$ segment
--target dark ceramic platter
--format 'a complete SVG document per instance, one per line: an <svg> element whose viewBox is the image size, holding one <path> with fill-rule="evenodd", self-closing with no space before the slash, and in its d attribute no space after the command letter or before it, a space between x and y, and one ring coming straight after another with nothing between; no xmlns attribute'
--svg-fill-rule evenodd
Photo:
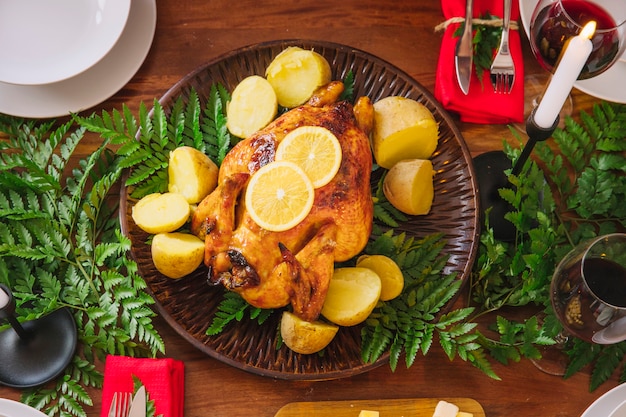
<svg viewBox="0 0 626 417"><path fill-rule="evenodd" d="M326 57L334 71L333 79L342 80L351 69L355 76L355 97L366 95L373 101L392 95L406 96L422 103L432 112L440 127L440 137L437 150L432 158L435 170L435 196L431 214L410 219L401 227L413 236L421 237L438 232L443 232L448 243L444 251L450 256L446 273L456 272L462 281L467 282L476 253L479 231L479 216L475 178L468 149L458 129L448 114L427 90L403 71L384 61L363 51L333 43L314 41L289 40L258 44L233 51L210 62L184 77L161 98L160 102L167 110L179 96L187 98L193 88L199 95L201 102L206 102L211 85L219 82L231 91L241 79L249 75L263 75L267 66L276 55L288 46L298 46L314 50ZM148 236L135 226L130 215L130 203L122 192L122 224L125 232L132 240L132 253L139 265L139 270L154 297L159 312L174 330L196 347L210 356L233 366L259 375L292 380L320 380L341 378L365 372L388 362L388 354L373 363L363 363L360 354L360 327L342 328L323 355L302 355L294 353L284 346L275 350L278 313L260 327L256 322L246 320L229 326L219 336L207 336L205 332L222 297L222 290L206 285L206 271L201 269L179 280L171 280L158 273L151 260L150 249L145 243Z"/></svg>

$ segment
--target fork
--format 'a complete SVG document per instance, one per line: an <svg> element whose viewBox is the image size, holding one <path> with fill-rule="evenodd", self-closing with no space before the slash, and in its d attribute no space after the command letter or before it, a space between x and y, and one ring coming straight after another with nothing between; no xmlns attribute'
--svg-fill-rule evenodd
<svg viewBox="0 0 626 417"><path fill-rule="evenodd" d="M129 412L132 399L132 393L128 392L115 392L113 396L112 402L109 410L108 417L127 417Z"/></svg>
<svg viewBox="0 0 626 417"><path fill-rule="evenodd" d="M511 4L512 0L504 0L503 23L500 44L498 51L492 63L490 70L490 74L491 82L496 93L510 94L515 80L515 69L513 60L509 48L509 32L511 9Z"/></svg>

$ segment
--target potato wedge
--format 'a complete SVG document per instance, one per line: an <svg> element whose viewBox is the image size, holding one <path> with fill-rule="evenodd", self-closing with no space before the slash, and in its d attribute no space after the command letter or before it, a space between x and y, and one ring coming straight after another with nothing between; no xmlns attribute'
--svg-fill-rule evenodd
<svg viewBox="0 0 626 417"><path fill-rule="evenodd" d="M331 68L327 60L321 55L311 50L307 50L297 47L288 47L275 57L266 70L266 78L275 91L279 105L288 108L296 107L306 102L317 88L331 82Z"/></svg>
<svg viewBox="0 0 626 417"><path fill-rule="evenodd" d="M170 278L177 279L185 276L196 270L200 265L204 258L204 253L205 243L194 235L186 233L176 232L171 233L162 233L156 234L153 238L151 246L151 253L153 262L158 271Z"/></svg>
<svg viewBox="0 0 626 417"><path fill-rule="evenodd" d="M424 215L429 213L434 199L434 187L433 180L434 172L431 160L411 159L398 162L388 172L383 182L383 193L392 205L399 210L410 215Z"/></svg>
<svg viewBox="0 0 626 417"><path fill-rule="evenodd" d="M331 279L327 295L321 313L324 317L333 323L342 326L352 326L360 323L366 320L378 302L380 296L382 285L379 276L372 269L357 267L344 267L335 270Z"/></svg>
<svg viewBox="0 0 626 417"><path fill-rule="evenodd" d="M136 225L146 232L153 234L169 232L173 232L181 227L188 221L190 214L190 205L182 194L174 193L154 193L143 197L132 209L132 217Z"/></svg>
<svg viewBox="0 0 626 417"><path fill-rule="evenodd" d="M335 325L319 321L309 322L301 319L291 312L286 311L282 314L280 326L281 337L286 346L297 353L306 354L310 354L318 352L323 349L331 342L338 331L339 327Z"/></svg>
<svg viewBox="0 0 626 417"><path fill-rule="evenodd" d="M390 169L395 163L403 159L429 159L437 147L439 131L438 125L431 112L422 104L414 100L398 96L389 96L374 103L373 153L377 164L384 168Z"/></svg>
<svg viewBox="0 0 626 417"><path fill-rule="evenodd" d="M242 80L235 88L232 93L231 100L227 106L227 127L231 134L241 138L246 138L258 130L263 128L275 118L278 108L278 103L276 94L272 86L265 78L256 75L252 75Z"/></svg>
<svg viewBox="0 0 626 417"><path fill-rule="evenodd" d="M168 179L168 191L170 192L182 194L189 204L194 204L199 202L217 186L219 168L207 155L196 149L187 146L177 148L169 154Z"/></svg>
<svg viewBox="0 0 626 417"><path fill-rule="evenodd" d="M375 254L377 255L364 255L358 258L356 266L370 269L378 275L381 281L381 290L380 299L383 301L388 301L400 295L404 287L404 276L398 264L392 259L383 255Z"/></svg>

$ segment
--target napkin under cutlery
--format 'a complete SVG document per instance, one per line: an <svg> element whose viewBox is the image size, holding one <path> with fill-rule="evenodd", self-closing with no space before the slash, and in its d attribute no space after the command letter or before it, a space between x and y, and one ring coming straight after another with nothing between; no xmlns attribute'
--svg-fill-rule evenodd
<svg viewBox="0 0 626 417"><path fill-rule="evenodd" d="M110 355L106 358L103 384L101 417L106 417L111 403L114 392L133 392L133 376L141 380L151 401L154 401L156 416L161 414L165 417L183 417L184 405L184 366L183 362L169 358L160 359L146 358L137 358L114 355Z"/></svg>
<svg viewBox="0 0 626 417"><path fill-rule="evenodd" d="M434 95L446 109L454 113L458 113L462 121L471 123L494 124L517 123L522 122L524 117L524 72L520 33L518 29L510 32L510 48L516 70L516 81L510 94L499 94L494 92L490 80L490 75L488 69L484 71L482 80L479 79L474 69L468 95L465 95L458 85L455 69L454 57L456 45L459 37L452 36L462 23L450 23L443 34L437 70ZM488 13L495 16L503 16L503 0L474 0L474 18L482 18ZM465 12L465 0L441 0L442 11L446 20L456 18L464 18ZM519 17L519 2L513 2L511 13L511 21L517 21Z"/></svg>

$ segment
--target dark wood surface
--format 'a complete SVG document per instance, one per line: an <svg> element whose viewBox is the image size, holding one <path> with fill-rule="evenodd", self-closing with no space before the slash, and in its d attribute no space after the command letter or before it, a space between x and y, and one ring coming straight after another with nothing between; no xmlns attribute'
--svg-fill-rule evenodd
<svg viewBox="0 0 626 417"><path fill-rule="evenodd" d="M158 0L158 21L153 46L143 66L127 86L106 102L83 113L120 108L125 102L135 114L141 101L149 103L162 95L182 77L199 66L229 51L249 44L278 39L316 39L346 44L378 56L401 68L430 90L434 89L436 68L441 36L433 28L443 20L439 0L418 0L403 2L364 0L303 0L297 1ZM410 369L400 367L394 374L386 364L368 373L339 380L319 382L299 382L269 379L230 367L201 353L176 334L162 319L157 318L156 323L166 343L166 355L185 362L185 416L273 416L285 404L296 401L462 397L473 398L481 404L487 417L522 416L578 416L600 395L617 385L617 381L608 382L594 392L589 392L589 374L581 373L567 380L542 373L528 361L507 365L493 365L502 381L495 381L461 360L450 361L436 345L426 357L420 357ZM507 127L502 125L458 124L473 155L501 147L502 139L513 140ZM590 107L597 99L576 91L573 96L576 110ZM78 150L78 157L90 154L100 141L93 135L82 142ZM524 41L527 73L540 72ZM93 391L94 405L88 412L91 417L100 416L100 392ZM0 397L19 399L18 390L0 387Z"/></svg>

